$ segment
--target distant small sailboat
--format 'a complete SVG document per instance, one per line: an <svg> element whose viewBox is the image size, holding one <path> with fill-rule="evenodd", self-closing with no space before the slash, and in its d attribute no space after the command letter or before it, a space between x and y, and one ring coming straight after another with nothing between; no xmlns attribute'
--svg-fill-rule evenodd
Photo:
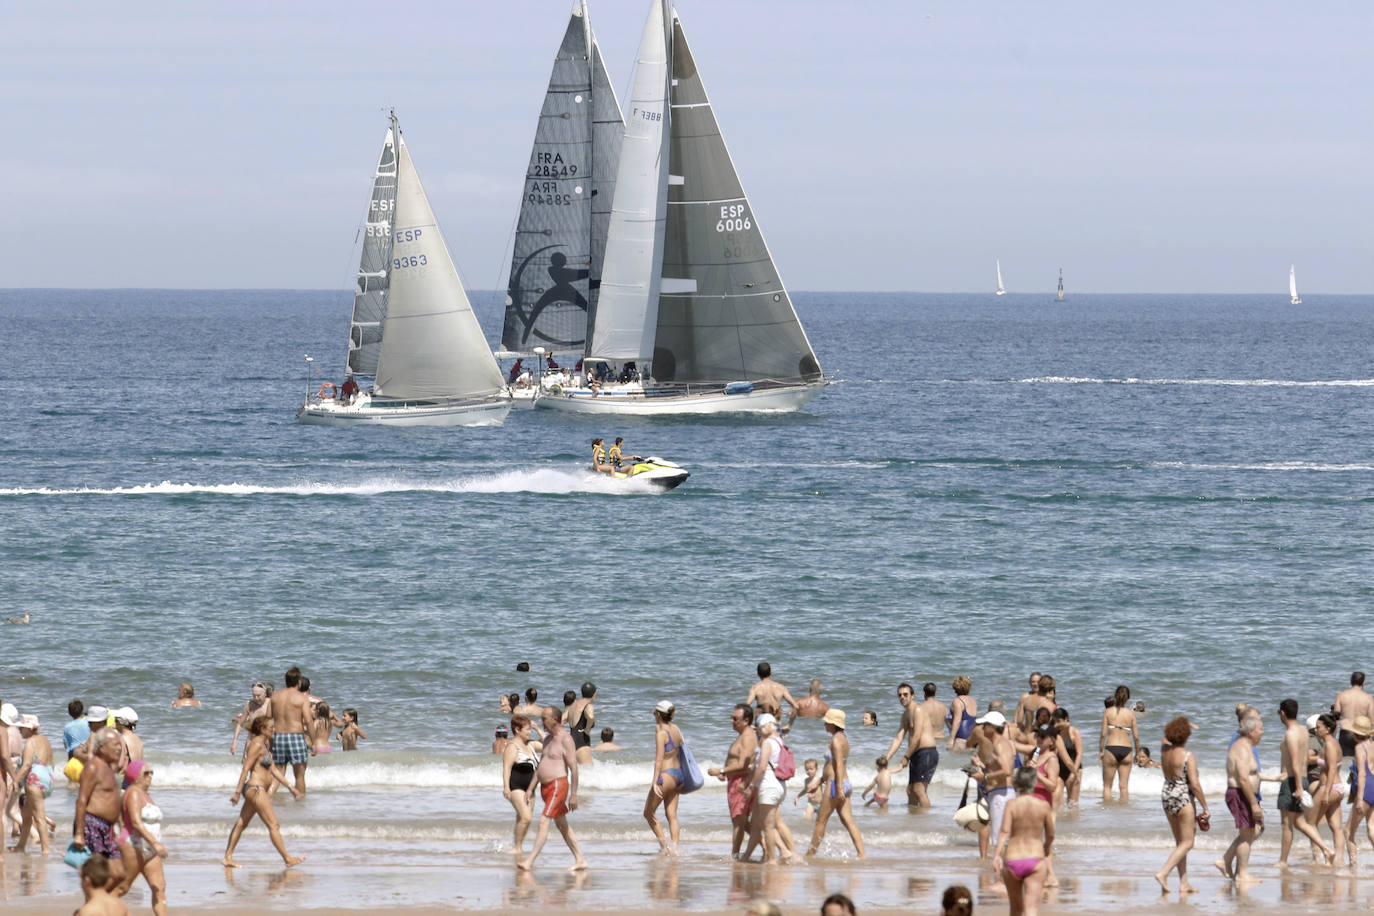
<svg viewBox="0 0 1374 916"><path fill-rule="evenodd" d="M1064 285L1063 281L1062 268L1060 268L1059 275L1057 297L1057 301L1064 301Z"/></svg>
<svg viewBox="0 0 1374 916"><path fill-rule="evenodd" d="M997 262L996 270L997 274L997 286L995 294L1001 296L1006 294L1000 269L1000 258Z"/></svg>
<svg viewBox="0 0 1374 916"><path fill-rule="evenodd" d="M1289 287L1290 297L1290 303L1294 305L1302 304L1302 299L1298 296L1295 273L1295 265L1290 265Z"/></svg>

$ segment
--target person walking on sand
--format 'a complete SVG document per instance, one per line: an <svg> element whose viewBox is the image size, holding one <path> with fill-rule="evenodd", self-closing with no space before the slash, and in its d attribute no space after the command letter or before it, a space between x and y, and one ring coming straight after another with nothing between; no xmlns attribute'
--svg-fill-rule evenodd
<svg viewBox="0 0 1374 916"><path fill-rule="evenodd" d="M19 719L19 728L24 740L19 769L14 783L23 789L23 806L16 851L23 853L31 828L37 831L42 855L47 856L50 850L50 834L44 801L52 792L55 773L53 766L53 750L47 738L40 733L40 723L36 715L26 714Z"/></svg>
<svg viewBox="0 0 1374 916"><path fill-rule="evenodd" d="M1008 802L1001 822L993 859L993 870L1001 873L1007 892L1010 916L1037 916L1040 898L1050 874L1049 861L1055 836L1055 815L1049 802L1031 793L1038 781L1034 767L1022 767L1015 772L1013 783L1017 797Z"/></svg>
<svg viewBox="0 0 1374 916"><path fill-rule="evenodd" d="M303 793L286 781L280 762L276 760L270 750L275 728L273 720L265 715L254 720L235 790L230 799L231 805L238 805L241 796L243 800L238 818L232 828L221 864L228 868L239 867L233 858L233 853L244 830L256 815L267 828L271 841L288 868L305 861L304 857L292 857L287 852L270 796L278 784L288 789L294 798L299 799Z"/></svg>
<svg viewBox="0 0 1374 916"><path fill-rule="evenodd" d="M1129 781L1134 758L1139 746L1139 737L1135 713L1127 706L1130 696L1129 688L1120 684L1114 693L1112 705L1104 710L1099 745L1099 756L1102 764L1103 802L1111 802L1113 781L1118 783L1120 801L1125 804L1129 799Z"/></svg>
<svg viewBox="0 0 1374 916"><path fill-rule="evenodd" d="M1197 826L1209 824L1210 812L1199 780L1196 757L1185 747L1193 727L1185 716L1174 717L1165 727L1164 735L1167 746L1160 758L1164 780L1161 795L1161 801L1176 844L1161 870L1154 876L1164 893L1168 894L1167 880L1170 872L1176 869L1179 876L1179 890L1182 895L1197 892L1187 881L1187 857L1194 845ZM1195 805L1200 805L1201 812L1195 811Z"/></svg>
<svg viewBox="0 0 1374 916"><path fill-rule="evenodd" d="M898 730L885 756L889 761L893 760L905 740L908 752L901 758L895 770L910 766L907 789L907 801L909 806L928 808L930 804L927 788L935 773L939 757L933 728L928 718L914 698L914 690L909 683L904 682L898 685L897 696L902 709Z"/></svg>
<svg viewBox="0 0 1374 916"><path fill-rule="evenodd" d="M830 816L836 814L848 832L860 861L866 857L861 833L854 819L851 801L852 785L848 777L847 760L850 750L849 743L845 731L845 714L843 710L833 708L826 713L824 720L826 731L831 735L822 775L826 781L822 796L822 806L817 818L807 856L815 855L823 839ZM928 728L922 716L917 711L917 719Z"/></svg>
<svg viewBox="0 0 1374 916"><path fill-rule="evenodd" d="M161 842L161 809L153 801L148 791L152 783L153 767L142 760L130 761L124 778L123 819L121 853L126 864L126 875L116 894L121 897L126 895L139 875L143 875L152 895L152 908L156 916L168 916L166 884L162 861L168 854Z"/></svg>
<svg viewBox="0 0 1374 916"><path fill-rule="evenodd" d="M653 711L655 723L655 764L643 812L644 817L660 846L660 852L675 854L680 840L680 829L677 814L677 809L683 778L683 772L680 751L683 741L680 729L672 723L676 707L669 700L662 700L657 703ZM661 802L670 829L667 836L655 815Z"/></svg>
<svg viewBox="0 0 1374 916"><path fill-rule="evenodd" d="M284 688L273 695L270 714L273 721L273 736L271 740L271 755L276 765L283 768L288 764L293 768L296 793L302 796L306 793L305 775L309 758L315 753L310 737L314 727L314 709L308 693L301 689L301 671L293 666L284 675Z"/></svg>
<svg viewBox="0 0 1374 916"><path fill-rule="evenodd" d="M1320 766L1319 787L1312 792L1313 804L1304 816L1308 823L1315 829L1325 822L1332 832L1333 865L1342 865L1345 860L1346 837L1342 825L1342 807L1345 800L1345 786L1340 780L1341 775L1342 749L1336 736L1338 717L1331 713L1323 713L1316 717L1314 732L1323 749L1319 752Z"/></svg>
<svg viewBox="0 0 1374 916"><path fill-rule="evenodd" d="M1228 788L1225 797L1227 806L1233 817L1238 833L1221 858L1214 863L1220 873L1241 887L1257 882L1247 870L1252 844L1264 830L1263 813L1258 799L1259 771L1257 746L1263 734L1262 722L1258 714L1246 714L1239 723L1240 738L1232 743L1227 755L1226 766Z"/></svg>
<svg viewBox="0 0 1374 916"><path fill-rule="evenodd" d="M758 740L753 727L753 707L742 703L733 708L731 716L731 727L736 733L736 738L729 748L724 766L708 769L708 774L726 782L727 801L732 827L732 842L731 857L737 859L744 841L749 835L750 816L753 806L753 795L750 777L754 770L754 759L758 749Z"/></svg>
<svg viewBox="0 0 1374 916"><path fill-rule="evenodd" d="M1292 845L1294 828L1302 833L1319 848L1329 864L1334 862L1335 852L1322 841L1316 829L1303 815L1301 779L1305 776L1308 757L1308 731L1298 717L1298 702L1289 697L1279 704L1278 715L1285 730L1281 740L1281 781L1277 804L1282 823L1281 852L1277 865L1282 870L1288 867L1287 861Z"/></svg>
<svg viewBox="0 0 1374 916"><path fill-rule="evenodd" d="M559 713L550 706L542 710L542 719L546 734L542 757L536 771L544 806L531 855L518 863L519 870L530 871L548 838L550 821L554 823L574 857L574 863L570 870L581 871L588 867L567 820L568 813L577 809L578 771L576 750L570 737L562 727Z"/></svg>
<svg viewBox="0 0 1374 916"><path fill-rule="evenodd" d="M516 813L516 822L514 830L514 853L517 859L523 855L523 841L533 817L533 800L536 768L539 762L538 752L543 748L539 743L531 741L532 724L528 718L522 715L513 715L510 721L510 736L503 751L503 795L510 802Z"/></svg>
<svg viewBox="0 0 1374 916"><path fill-rule="evenodd" d="M786 701L795 720L797 703L785 686L771 678L771 665L766 661L762 661L757 666L758 681L752 686L745 702L756 707L760 711L771 708L780 711L782 702Z"/></svg>
<svg viewBox="0 0 1374 916"><path fill-rule="evenodd" d="M120 817L120 791L113 767L124 751L118 732L109 726L96 729L91 739L92 753L81 772L73 824L73 842L78 849L88 849L91 853L103 855L110 860L110 876L107 889L113 891L124 880L125 868L116 839L115 823Z"/></svg>
<svg viewBox="0 0 1374 916"><path fill-rule="evenodd" d="M1349 687L1338 694L1332 706L1332 710L1339 718L1340 731L1337 737L1344 757L1353 757L1355 746L1364 738L1350 731L1350 725L1361 715L1374 721L1374 698L1365 689L1365 674L1361 671L1356 671L1351 674Z"/></svg>

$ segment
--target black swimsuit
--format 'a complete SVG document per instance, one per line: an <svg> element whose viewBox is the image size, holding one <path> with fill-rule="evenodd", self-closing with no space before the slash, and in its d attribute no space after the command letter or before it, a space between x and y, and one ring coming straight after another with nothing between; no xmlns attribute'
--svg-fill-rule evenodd
<svg viewBox="0 0 1374 916"><path fill-rule="evenodd" d="M575 749L588 748L591 746L590 736L587 731L587 722L586 707L584 704L579 721L576 725L570 726L569 731L574 744Z"/></svg>

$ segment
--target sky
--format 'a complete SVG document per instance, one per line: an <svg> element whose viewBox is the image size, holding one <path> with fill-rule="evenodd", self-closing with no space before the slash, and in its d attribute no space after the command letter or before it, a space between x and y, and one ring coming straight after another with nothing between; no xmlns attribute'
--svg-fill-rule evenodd
<svg viewBox="0 0 1374 916"><path fill-rule="evenodd" d="M973 291L992 289L997 258L1011 293L1053 290L1060 267L1070 291L1286 293L1288 266L1296 263L1302 295L1370 293L1374 250L1374 56L1367 52L1374 7L1367 3L862 2L683 0L677 8L736 166L784 281L792 290ZM566 0L355 3L6 3L0 17L0 97L7 129L0 160L7 176L4 287L351 288L356 240L386 124L384 111L393 105L454 258L471 289L504 289L514 222L537 115L571 4ZM590 17L623 103L649 0L590 0Z"/></svg>

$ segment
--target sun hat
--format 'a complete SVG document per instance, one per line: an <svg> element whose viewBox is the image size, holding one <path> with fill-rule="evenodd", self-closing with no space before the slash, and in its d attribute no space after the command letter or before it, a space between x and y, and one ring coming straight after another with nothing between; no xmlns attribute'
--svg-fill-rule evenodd
<svg viewBox="0 0 1374 916"><path fill-rule="evenodd" d="M131 707L125 706L113 710L112 713L117 721L122 721L131 725L136 725L139 719L137 712Z"/></svg>
<svg viewBox="0 0 1374 916"><path fill-rule="evenodd" d="M762 728L768 726L777 726L777 720L771 713L764 713L756 718L755 723L755 727Z"/></svg>
<svg viewBox="0 0 1374 916"><path fill-rule="evenodd" d="M831 708L825 714L823 718L823 723L833 725L842 730L845 728L846 715L844 711L839 709Z"/></svg>
<svg viewBox="0 0 1374 916"><path fill-rule="evenodd" d="M667 715L673 712L675 708L673 703L667 699L661 700L655 705L654 710L659 713Z"/></svg>
<svg viewBox="0 0 1374 916"><path fill-rule="evenodd" d="M1319 719L1319 714L1312 714L1307 717L1305 721L1306 728L1310 731L1315 730L1317 724Z"/></svg>
<svg viewBox="0 0 1374 916"><path fill-rule="evenodd" d="M0 708L0 722L7 726L15 726L19 720L19 714L16 707L11 703L4 703Z"/></svg>
<svg viewBox="0 0 1374 916"><path fill-rule="evenodd" d="M17 723L19 728L23 729L27 728L37 731L40 726L39 718L33 714L24 714Z"/></svg>
<svg viewBox="0 0 1374 916"><path fill-rule="evenodd" d="M1363 737L1367 737L1374 733L1374 724L1368 716L1361 715L1356 717L1351 725L1345 727L1346 731Z"/></svg>
<svg viewBox="0 0 1374 916"><path fill-rule="evenodd" d="M976 724L988 724L997 727L1004 727L1008 721L1001 712L993 710L975 719Z"/></svg>
<svg viewBox="0 0 1374 916"><path fill-rule="evenodd" d="M110 712L105 706L98 705L88 707L86 714L87 720L93 722L98 721L103 723L108 719Z"/></svg>

